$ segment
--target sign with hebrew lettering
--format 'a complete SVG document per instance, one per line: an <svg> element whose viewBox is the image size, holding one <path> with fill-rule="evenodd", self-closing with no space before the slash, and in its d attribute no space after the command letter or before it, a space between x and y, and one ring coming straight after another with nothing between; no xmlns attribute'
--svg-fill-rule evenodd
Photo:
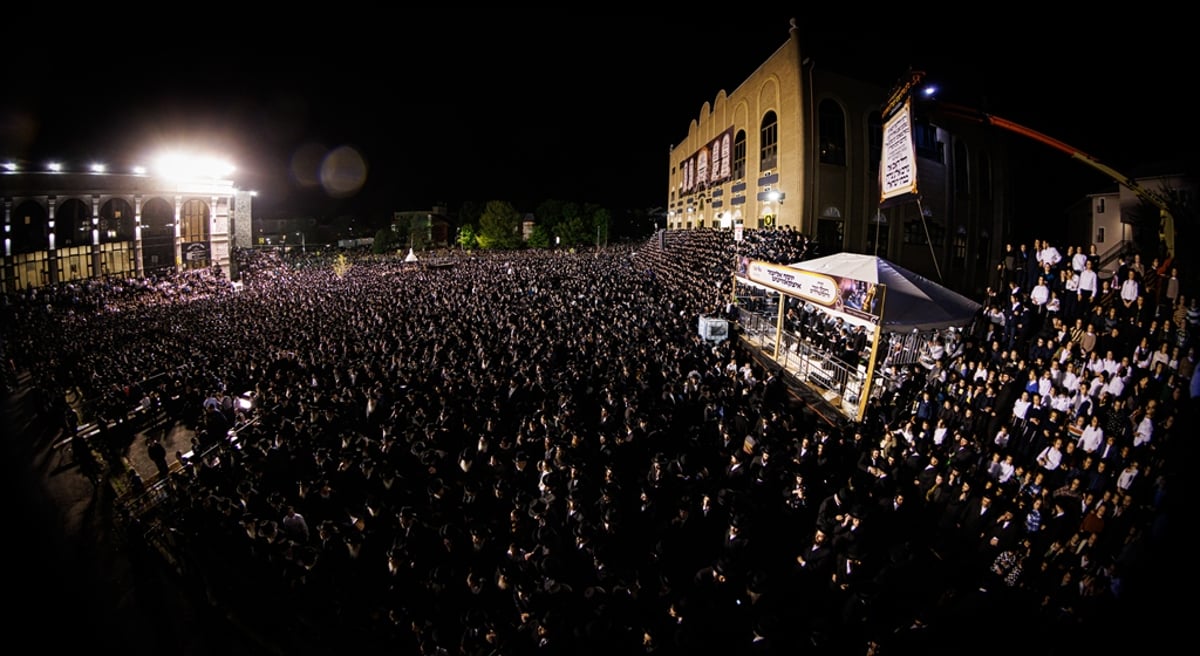
<svg viewBox="0 0 1200 656"><path fill-rule="evenodd" d="M808 271L786 266L745 258L738 264L738 277L795 297L809 301L833 311L844 313L873 323L879 320L880 306L877 285L872 282Z"/></svg>
<svg viewBox="0 0 1200 656"><path fill-rule="evenodd" d="M918 186L917 173L917 166L911 118L911 98L907 98L895 113L886 119L883 128L883 144L879 169L881 197L881 202L898 197L917 193Z"/></svg>

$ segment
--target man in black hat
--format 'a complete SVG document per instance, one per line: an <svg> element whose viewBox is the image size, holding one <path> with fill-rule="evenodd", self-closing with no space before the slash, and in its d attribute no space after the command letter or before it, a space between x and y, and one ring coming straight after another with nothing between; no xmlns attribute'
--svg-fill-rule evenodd
<svg viewBox="0 0 1200 656"><path fill-rule="evenodd" d="M832 569L835 562L834 554L827 535L822 529L816 528L808 542L795 557L795 565L792 570L795 581L801 589L813 592L826 587L832 573Z"/></svg>
<svg viewBox="0 0 1200 656"><path fill-rule="evenodd" d="M849 509L851 493L848 487L842 487L822 500L818 506L817 519L817 527L828 535L832 535L836 528L844 522L846 513Z"/></svg>
<svg viewBox="0 0 1200 656"><path fill-rule="evenodd" d="M853 550L861 552L865 545L864 541L865 533L863 522L865 515L865 508L860 504L856 503L847 509L841 522L837 524L831 536L831 545L836 554L844 554Z"/></svg>

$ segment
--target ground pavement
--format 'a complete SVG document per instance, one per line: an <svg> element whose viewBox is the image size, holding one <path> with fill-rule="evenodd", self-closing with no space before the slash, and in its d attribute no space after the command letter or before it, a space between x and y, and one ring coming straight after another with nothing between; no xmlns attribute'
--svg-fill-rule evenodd
<svg viewBox="0 0 1200 656"><path fill-rule="evenodd" d="M122 537L113 521L116 492L106 479L95 487L75 463L70 446L57 426L48 426L35 418L29 393L22 388L3 399L5 481L15 502L6 533L11 567L8 625L56 653L84 650L128 656L171 654L175 656L208 655L249 656L272 653L237 631L226 616L209 605L167 567L159 555L141 552ZM146 452L143 433L137 433L126 451L129 462L149 484L158 475ZM159 427L173 460L174 448L190 449L190 435L180 426Z"/></svg>

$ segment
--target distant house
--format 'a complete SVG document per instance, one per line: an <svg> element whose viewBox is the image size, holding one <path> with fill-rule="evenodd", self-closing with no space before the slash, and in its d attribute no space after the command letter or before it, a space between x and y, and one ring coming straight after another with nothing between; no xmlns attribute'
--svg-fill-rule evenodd
<svg viewBox="0 0 1200 656"><path fill-rule="evenodd" d="M1140 223L1138 214L1147 211L1146 205L1133 190L1121 185L1114 185L1110 190L1088 195L1070 207L1067 212L1069 244L1064 244L1059 248L1072 245L1086 249L1094 244L1101 257L1101 276L1110 277L1120 264L1120 257L1127 250L1136 249L1137 236L1134 231ZM1170 190L1193 199L1197 194L1196 181L1182 175L1161 175L1136 178L1133 183L1149 192L1165 197ZM1169 242L1175 241L1171 234Z"/></svg>
<svg viewBox="0 0 1200 656"><path fill-rule="evenodd" d="M445 207L436 206L428 210L394 212L391 224L393 230L398 233L402 246L412 248L418 251L434 248L445 248L451 245L452 228Z"/></svg>
<svg viewBox="0 0 1200 656"><path fill-rule="evenodd" d="M521 225L521 229L522 241L528 241L532 235L535 227L536 227L536 219L534 214L530 213L526 213L522 218Z"/></svg>

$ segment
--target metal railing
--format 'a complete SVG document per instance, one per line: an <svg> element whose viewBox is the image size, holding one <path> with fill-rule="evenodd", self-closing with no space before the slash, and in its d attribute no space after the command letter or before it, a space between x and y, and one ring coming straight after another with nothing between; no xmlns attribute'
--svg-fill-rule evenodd
<svg viewBox="0 0 1200 656"><path fill-rule="evenodd" d="M778 364L798 382L804 384L848 416L856 416L862 397L866 380L866 364L848 363L807 339L786 331L778 332L776 321L762 314L750 311L740 311L739 318L743 340L762 351L766 356Z"/></svg>

